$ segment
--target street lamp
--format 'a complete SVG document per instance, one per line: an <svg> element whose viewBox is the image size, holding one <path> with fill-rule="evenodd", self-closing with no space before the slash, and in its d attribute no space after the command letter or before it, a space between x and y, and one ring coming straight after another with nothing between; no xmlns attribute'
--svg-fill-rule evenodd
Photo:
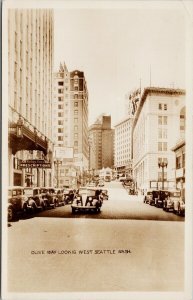
<svg viewBox="0 0 193 300"><path fill-rule="evenodd" d="M168 163L163 161L161 162L159 162L158 165L159 169L161 166L162 170L162 190L164 190L164 168L166 167L167 168Z"/></svg>
<svg viewBox="0 0 193 300"><path fill-rule="evenodd" d="M63 162L59 160L55 160L54 163L56 165L57 169L57 188L59 188L59 165L63 164L61 163Z"/></svg>

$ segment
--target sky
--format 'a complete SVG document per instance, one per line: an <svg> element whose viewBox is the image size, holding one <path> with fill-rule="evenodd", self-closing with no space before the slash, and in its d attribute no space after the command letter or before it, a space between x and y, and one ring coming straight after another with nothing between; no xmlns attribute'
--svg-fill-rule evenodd
<svg viewBox="0 0 193 300"><path fill-rule="evenodd" d="M137 9L54 9L54 16L55 21L54 28L54 71L58 70L60 62L65 62L69 72L77 69L84 72L87 83L89 95L89 125L92 124L101 113L111 114L113 126L125 117L125 95L130 91L140 86L140 80L142 88L146 86L150 86L185 88L185 22L183 10L167 9L145 9L142 7Z"/></svg>

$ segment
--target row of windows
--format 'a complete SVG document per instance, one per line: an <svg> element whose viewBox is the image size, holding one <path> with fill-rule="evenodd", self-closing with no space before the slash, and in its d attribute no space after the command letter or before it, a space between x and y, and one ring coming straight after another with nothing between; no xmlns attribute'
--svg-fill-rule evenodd
<svg viewBox="0 0 193 300"><path fill-rule="evenodd" d="M167 125L167 116L158 116L158 124L161 125Z"/></svg>
<svg viewBox="0 0 193 300"><path fill-rule="evenodd" d="M158 109L161 110L165 110L166 112L167 108L167 104L161 103L158 104Z"/></svg>
<svg viewBox="0 0 193 300"><path fill-rule="evenodd" d="M158 128L158 138L162 139L166 139L167 137L167 129Z"/></svg>

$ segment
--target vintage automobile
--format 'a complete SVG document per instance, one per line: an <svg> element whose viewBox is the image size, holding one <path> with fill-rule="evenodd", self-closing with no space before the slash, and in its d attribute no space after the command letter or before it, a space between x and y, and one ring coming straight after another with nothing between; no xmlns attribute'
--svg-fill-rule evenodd
<svg viewBox="0 0 193 300"><path fill-rule="evenodd" d="M64 198L65 204L72 204L72 203L74 199L75 191L71 189L64 189Z"/></svg>
<svg viewBox="0 0 193 300"><path fill-rule="evenodd" d="M168 197L164 199L166 200L163 201L163 210L168 211L174 211L174 203L177 203L180 199L180 191L176 190L172 191L169 191L168 193Z"/></svg>
<svg viewBox="0 0 193 300"><path fill-rule="evenodd" d="M155 199L155 206L159 208L163 208L163 205L164 201L168 196L169 192L166 190L159 190L156 198Z"/></svg>
<svg viewBox="0 0 193 300"><path fill-rule="evenodd" d="M42 206L37 204L35 200L34 199L34 189L31 187L24 187L24 193L28 200L28 203L31 207L31 211L32 213L37 211L41 209L42 211Z"/></svg>
<svg viewBox="0 0 193 300"><path fill-rule="evenodd" d="M108 190L106 189L102 189L101 192L101 194L103 198L103 200L108 200L109 199Z"/></svg>
<svg viewBox="0 0 193 300"><path fill-rule="evenodd" d="M150 190L146 192L144 198L143 202L147 204L149 204L153 196L152 191L153 190Z"/></svg>
<svg viewBox="0 0 193 300"><path fill-rule="evenodd" d="M185 198L180 198L179 202L178 203L178 210L177 211L178 215L183 216L185 216Z"/></svg>
<svg viewBox="0 0 193 300"><path fill-rule="evenodd" d="M80 188L78 192L75 196L75 197L71 206L72 210L72 213L79 212L100 212L103 201L103 198L101 194L101 190L92 188Z"/></svg>
<svg viewBox="0 0 193 300"><path fill-rule="evenodd" d="M63 206L65 205L65 199L64 190L59 188L55 188L56 198L57 196L57 203L59 207L60 205Z"/></svg>
<svg viewBox="0 0 193 300"><path fill-rule="evenodd" d="M53 208L57 207L58 205L59 207L59 202L57 197L55 189L52 187L43 187L42 190L43 193L45 193L47 200L47 206Z"/></svg>
<svg viewBox="0 0 193 300"><path fill-rule="evenodd" d="M48 201L45 189L40 187L36 187L34 188L33 189L33 198L35 202L37 207L43 210L45 210L48 206Z"/></svg>
<svg viewBox="0 0 193 300"><path fill-rule="evenodd" d="M103 180L100 179L98 183L98 187L103 187L105 185Z"/></svg>
<svg viewBox="0 0 193 300"><path fill-rule="evenodd" d="M185 215L185 198L181 196L181 193L179 189L178 191L172 192L171 193L170 197L172 197L173 203L173 212L179 215Z"/></svg>
<svg viewBox="0 0 193 300"><path fill-rule="evenodd" d="M16 217L22 216L26 214L27 212L31 211L31 207L25 194L24 189L23 187L19 186L8 187L8 202L7 209L8 209L7 213L8 213L7 217L9 222L13 221Z"/></svg>

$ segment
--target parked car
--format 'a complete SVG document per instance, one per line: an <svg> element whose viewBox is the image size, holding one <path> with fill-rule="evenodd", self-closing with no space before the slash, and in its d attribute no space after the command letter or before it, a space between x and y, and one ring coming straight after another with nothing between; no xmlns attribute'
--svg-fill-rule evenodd
<svg viewBox="0 0 193 300"><path fill-rule="evenodd" d="M153 196L152 191L153 190L150 190L145 193L143 202L149 204L151 199L152 199Z"/></svg>
<svg viewBox="0 0 193 300"><path fill-rule="evenodd" d="M77 195L75 197L71 206L72 210L72 213L79 212L100 212L101 207L103 202L103 198L101 196L101 190L97 189L85 188L80 188Z"/></svg>
<svg viewBox="0 0 193 300"><path fill-rule="evenodd" d="M43 188L39 187L35 187L34 189L33 187L33 198L35 202L37 207L43 210L45 210L48 206L48 201L46 193L46 190Z"/></svg>
<svg viewBox="0 0 193 300"><path fill-rule="evenodd" d="M153 190L152 193L152 195L149 199L149 203L150 205L155 206L156 202L157 198L158 200L159 195L159 191L157 190Z"/></svg>
<svg viewBox="0 0 193 300"><path fill-rule="evenodd" d="M173 202L173 212L180 215L184 215L185 213L185 199L181 197L181 193L178 189L178 191L175 191L170 193L170 197L172 198Z"/></svg>
<svg viewBox="0 0 193 300"><path fill-rule="evenodd" d="M169 192L166 190L159 190L158 193L157 197L155 199L155 206L160 208L164 208L163 207L164 200L168 197Z"/></svg>
<svg viewBox="0 0 193 300"><path fill-rule="evenodd" d="M28 200L28 203L31 207L31 212L35 212L43 208L42 207L42 206L36 203L36 201L34 199L34 189L31 187L24 187L24 193Z"/></svg>
<svg viewBox="0 0 193 300"><path fill-rule="evenodd" d="M8 187L8 202L7 209L8 209L7 213L8 213L7 217L9 222L13 221L14 219L20 215L23 215L32 209L28 202L28 198L26 197L24 192L24 188L19 186Z"/></svg>
<svg viewBox="0 0 193 300"><path fill-rule="evenodd" d="M163 209L166 211L174 211L174 203L179 201L180 199L180 191L176 191L178 190L174 191L169 191L168 196L163 202Z"/></svg>
<svg viewBox="0 0 193 300"><path fill-rule="evenodd" d="M185 216L185 198L180 198L179 202L178 203L178 212L177 210L178 215L180 215L181 217L181 215L184 216Z"/></svg>
<svg viewBox="0 0 193 300"><path fill-rule="evenodd" d="M56 193L55 189L52 187L46 187L42 188L43 193L47 194L46 195L48 207L54 208L59 205L58 199Z"/></svg>
<svg viewBox="0 0 193 300"><path fill-rule="evenodd" d="M64 206L65 204L65 199L64 190L59 188L56 188L55 191L57 199L57 202L60 207L60 205Z"/></svg>

